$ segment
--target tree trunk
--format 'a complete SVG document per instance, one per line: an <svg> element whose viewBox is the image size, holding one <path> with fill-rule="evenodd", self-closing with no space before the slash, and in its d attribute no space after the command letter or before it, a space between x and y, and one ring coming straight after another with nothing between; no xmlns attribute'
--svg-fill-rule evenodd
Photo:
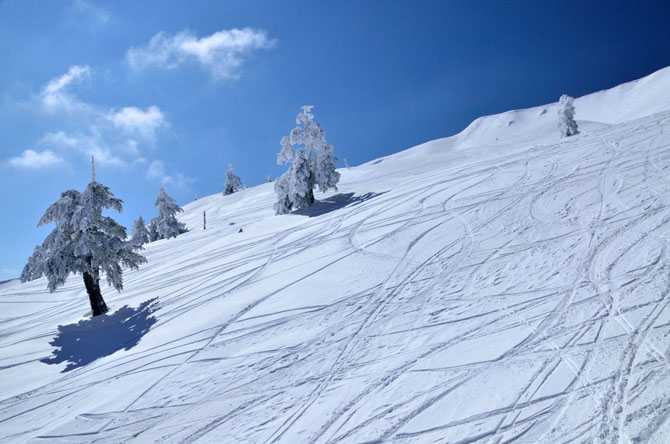
<svg viewBox="0 0 670 444"><path fill-rule="evenodd" d="M308 197L309 205L311 205L315 202L315 198L314 195L313 190L310 189L308 193Z"/></svg>
<svg viewBox="0 0 670 444"><path fill-rule="evenodd" d="M83 273L83 277L86 289L89 296L90 303L93 316L97 316L105 313L109 310L102 296L99 284L99 278L97 279L92 275L87 272Z"/></svg>

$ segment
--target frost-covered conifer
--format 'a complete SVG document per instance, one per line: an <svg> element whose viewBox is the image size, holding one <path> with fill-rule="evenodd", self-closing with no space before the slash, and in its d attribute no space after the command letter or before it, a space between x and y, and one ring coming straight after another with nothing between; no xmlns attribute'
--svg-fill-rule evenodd
<svg viewBox="0 0 670 444"><path fill-rule="evenodd" d="M276 193L278 198L273 207L276 214L285 214L289 213L292 209L292 203L289 197L289 176L288 172L283 175L279 177L275 180L274 189Z"/></svg>
<svg viewBox="0 0 670 444"><path fill-rule="evenodd" d="M558 119L558 124L562 137L567 137L575 135L579 133L578 126L574 118L575 110L573 103L573 98L564 94L560 98L559 102Z"/></svg>
<svg viewBox="0 0 670 444"><path fill-rule="evenodd" d="M289 135L282 138L281 143L282 148L277 159L278 164L290 163L289 170L275 181L275 191L277 195L277 201L274 207L277 214L284 214L296 209L307 207L314 202L314 187L324 192L332 188L336 190L340 175L334 167L338 160L334 155L334 148L326 142L325 133L315 121L311 112L312 106L303 106L302 111L296 118L297 127L293 129Z"/></svg>
<svg viewBox="0 0 670 444"><path fill-rule="evenodd" d="M275 190L278 196L278 200L274 207L276 214L285 214L289 212L293 209L305 208L314 203L314 196L313 192L314 184L314 176L310 167L310 162L306 155L304 148L299 148L296 152L290 167L288 171L277 179L275 183Z"/></svg>
<svg viewBox="0 0 670 444"><path fill-rule="evenodd" d="M232 164L228 164L229 168L226 174L227 181L225 182L223 194L228 195L233 193L237 191L242 187L242 183L240 178L234 174L234 170Z"/></svg>
<svg viewBox="0 0 670 444"><path fill-rule="evenodd" d="M159 240L159 235L157 229L157 218L152 218L148 227L149 237L149 241L152 242Z"/></svg>
<svg viewBox="0 0 670 444"><path fill-rule="evenodd" d="M119 291L123 289L122 265L136 269L147 260L135 251L142 247L126 240L126 229L110 217L103 216L102 210L110 208L122 212L122 201L114 196L109 188L96 182L93 174L93 179L82 193L75 190L68 190L62 193L59 199L48 208L40 220L38 226L55 223L55 228L35 250L23 270L21 277L22 283L44 276L48 279L48 289L52 292L64 284L70 273L81 273L88 293L93 316L105 313L108 309L102 296L99 284L101 273L105 272L109 285Z"/></svg>
<svg viewBox="0 0 670 444"><path fill-rule="evenodd" d="M334 150L332 146L327 144L322 144L316 151L312 161L313 162L314 182L321 192L325 192L331 188L337 191L337 184L340 178L340 174L336 170L335 165L338 159L334 155Z"/></svg>
<svg viewBox="0 0 670 444"><path fill-rule="evenodd" d="M168 239L179 235L187 231L185 224L178 221L175 215L179 212L183 212L183 209L177 205L176 201L166 193L162 186L159 190L155 204L158 208L159 215L151 220L149 231L151 237L155 236L154 240L163 239Z"/></svg>
<svg viewBox="0 0 670 444"><path fill-rule="evenodd" d="M150 242L150 238L149 231L147 230L145 222L141 215L140 215L133 225L131 233L131 242L137 245L142 245L146 243Z"/></svg>

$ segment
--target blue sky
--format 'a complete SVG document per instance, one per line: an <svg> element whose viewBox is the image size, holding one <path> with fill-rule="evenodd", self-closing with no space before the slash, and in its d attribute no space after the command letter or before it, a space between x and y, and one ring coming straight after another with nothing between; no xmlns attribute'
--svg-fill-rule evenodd
<svg viewBox="0 0 670 444"><path fill-rule="evenodd" d="M228 162L249 186L284 172L275 162L281 137L293 128L300 105L311 104L337 155L354 165L434 139L455 134L479 116L556 101L561 93L578 96L638 78L670 64L670 7L667 2L495 1L208 1L114 2L21 0L0 2L0 208L0 280L17 276L34 246L42 241L52 227L34 228L46 208L67 188L83 189L90 178L89 156L95 154L98 179L124 201L124 213L115 217L128 228L140 212L147 220L155 215L153 201L161 185L182 205L199 196L220 192Z"/></svg>

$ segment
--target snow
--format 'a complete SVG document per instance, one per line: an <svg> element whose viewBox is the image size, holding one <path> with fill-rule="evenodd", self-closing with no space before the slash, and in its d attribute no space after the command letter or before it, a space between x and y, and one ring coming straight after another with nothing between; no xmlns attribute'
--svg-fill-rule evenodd
<svg viewBox="0 0 670 444"><path fill-rule="evenodd" d="M670 256L667 250L670 209L670 67L641 80L574 100L581 134L561 140L556 124L556 104L480 118L461 133L340 172L339 191L316 195L321 202L291 215L274 216L272 182L224 196L219 193L186 204L180 218L191 230L177 237L146 244L147 265L124 273L124 292L102 289L111 310L105 323L89 318L87 296L80 279L73 277L54 293L47 293L44 278L24 285L15 280L0 285L0 441L7 442L425 442L601 442L665 443L670 435ZM208 230L201 229L203 211L207 212ZM49 344L57 338L63 346L59 351Z"/></svg>

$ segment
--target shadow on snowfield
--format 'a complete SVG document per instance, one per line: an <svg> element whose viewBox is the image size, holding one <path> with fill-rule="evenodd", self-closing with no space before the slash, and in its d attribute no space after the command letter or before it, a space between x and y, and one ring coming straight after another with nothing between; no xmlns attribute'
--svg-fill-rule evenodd
<svg viewBox="0 0 670 444"><path fill-rule="evenodd" d="M377 193L369 192L359 196L355 196L354 193L341 193L327 198L322 201L318 200L312 205L310 207L298 210L292 212L292 214L302 215L312 217L319 216L336 210L344 207L356 205L385 193L386 192Z"/></svg>
<svg viewBox="0 0 670 444"><path fill-rule="evenodd" d="M137 308L132 308L127 305L110 314L94 317L71 324L58 326L58 333L50 343L55 349L50 357L42 359L41 362L48 364L58 364L64 362L69 363L62 372L67 372L90 363L99 358L110 355L122 349L129 350L135 346L157 320L151 314L158 308L156 303L157 297L141 303Z"/></svg>

